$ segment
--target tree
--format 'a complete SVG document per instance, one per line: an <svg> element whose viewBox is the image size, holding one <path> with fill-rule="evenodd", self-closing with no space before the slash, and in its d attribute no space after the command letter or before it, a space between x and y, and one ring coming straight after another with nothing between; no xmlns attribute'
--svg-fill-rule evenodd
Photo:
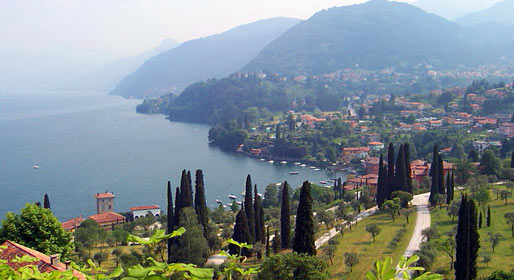
<svg viewBox="0 0 514 280"><path fill-rule="evenodd" d="M335 220L335 216L334 212L325 210L317 214L320 216L318 216L319 220L323 222L326 226L328 231L329 230L331 226L332 227Z"/></svg>
<svg viewBox="0 0 514 280"><path fill-rule="evenodd" d="M191 182L191 175L190 171L183 170L182 172L180 190L180 196L181 194L180 201L180 209L187 207L193 207L193 198Z"/></svg>
<svg viewBox="0 0 514 280"><path fill-rule="evenodd" d="M278 189L276 185L274 184L270 184L266 186L264 194L264 199L262 203L263 208L273 207L277 207L279 202L278 199Z"/></svg>
<svg viewBox="0 0 514 280"><path fill-rule="evenodd" d="M171 183L172 182L168 181L167 188L167 233L169 233L173 232L174 224L174 218L175 216L173 210L173 200L171 187ZM171 263L172 252L171 248L172 244L172 240L171 238L167 240L168 251L167 249L168 255L168 263Z"/></svg>
<svg viewBox="0 0 514 280"><path fill-rule="evenodd" d="M302 279L317 280L327 280L331 277L328 272L328 265L323 261L314 256L304 255L306 254L289 253L291 254L279 254L271 256L264 261L259 272L257 279L262 280L273 280L277 279L284 280L298 280Z"/></svg>
<svg viewBox="0 0 514 280"><path fill-rule="evenodd" d="M410 161L410 147L408 143L405 143L403 147L404 149L404 155L406 170L407 185L407 189L406 191L412 194L413 194L412 180L411 175L412 173Z"/></svg>
<svg viewBox="0 0 514 280"><path fill-rule="evenodd" d="M289 197L290 199L289 191L289 187L287 181L285 181L282 187L281 204L281 214L280 218L281 232L280 237L281 235L281 244L283 249L289 248L290 239L291 233L290 216L290 212Z"/></svg>
<svg viewBox="0 0 514 280"><path fill-rule="evenodd" d="M453 267L454 258L455 254L456 244L454 239L453 236L449 236L445 241L441 242L437 242L437 248L445 253L450 259L450 268L452 271Z"/></svg>
<svg viewBox="0 0 514 280"><path fill-rule="evenodd" d="M406 210L402 211L402 215L406 218L406 223L409 223L409 217L414 211L415 213L415 209L411 208L413 209L404 209Z"/></svg>
<svg viewBox="0 0 514 280"><path fill-rule="evenodd" d="M506 191L507 190L502 190L500 193L500 195L501 199L505 201L505 205L508 204L508 201L507 201L510 196L511 196L510 192Z"/></svg>
<svg viewBox="0 0 514 280"><path fill-rule="evenodd" d="M482 218L482 213L480 210L478 222L478 227L481 228L482 228L482 224L483 216Z"/></svg>
<svg viewBox="0 0 514 280"><path fill-rule="evenodd" d="M8 211L0 229L0 242L7 240L13 241L48 255L55 254L59 254L63 257L67 257L73 248L71 233L64 230L61 224L49 209L41 208L28 202L18 215Z"/></svg>
<svg viewBox="0 0 514 280"><path fill-rule="evenodd" d="M373 242L375 242L375 237L380 233L381 229L375 224L370 224L366 226L366 231L371 234L372 238L373 238Z"/></svg>
<svg viewBox="0 0 514 280"><path fill-rule="evenodd" d="M513 168L514 168L514 152L512 153L511 154L511 160L510 167ZM513 116L514 118L514 113Z"/></svg>
<svg viewBox="0 0 514 280"><path fill-rule="evenodd" d="M48 195L49 194L45 194L44 197L44 208L47 209L51 209L50 205L50 201Z"/></svg>
<svg viewBox="0 0 514 280"><path fill-rule="evenodd" d="M295 232L293 246L293 251L299 253L304 253L310 255L315 255L316 253L314 234L314 225L312 205L311 184L307 181L305 181L301 188L299 203L297 211Z"/></svg>
<svg viewBox="0 0 514 280"><path fill-rule="evenodd" d="M401 203L401 207L405 208L408 207L409 202L413 199L413 197L411 193L403 191L395 191L391 193L391 197L394 199L395 198L399 198Z"/></svg>
<svg viewBox="0 0 514 280"><path fill-rule="evenodd" d="M401 144L398 150L398 156L396 160L395 178L394 185L394 191L407 191L408 187L407 180L407 172L405 159L404 150L404 146L402 145Z"/></svg>
<svg viewBox="0 0 514 280"><path fill-rule="evenodd" d="M472 198L476 200L479 204L479 205L485 213L485 206L491 199L489 191L485 188L481 187L472 195Z"/></svg>
<svg viewBox="0 0 514 280"><path fill-rule="evenodd" d="M422 230L422 235L428 243L430 241L438 238L439 236L438 230L434 227L430 227Z"/></svg>
<svg viewBox="0 0 514 280"><path fill-rule="evenodd" d="M388 200L390 198L390 194L394 189L394 178L395 164L394 145L391 143L389 143L388 152L388 164L387 169L388 167L387 176L387 189L388 191L387 196Z"/></svg>
<svg viewBox="0 0 514 280"><path fill-rule="evenodd" d="M174 226L178 225L180 221L181 203L181 195L179 187L176 188L175 196L175 200L174 217Z"/></svg>
<svg viewBox="0 0 514 280"><path fill-rule="evenodd" d="M487 218L486 221L487 227L490 227L491 225L491 213L490 206L488 206L487 214Z"/></svg>
<svg viewBox="0 0 514 280"><path fill-rule="evenodd" d="M275 255L276 254L280 251L281 245L281 241L280 243L281 237L279 234L278 230L275 230L274 239L273 237L272 244L272 249Z"/></svg>
<svg viewBox="0 0 514 280"><path fill-rule="evenodd" d="M450 172L448 172L446 182L446 204L449 205L453 199L453 192L454 192L452 184L453 174L453 172L451 178L450 176Z"/></svg>
<svg viewBox="0 0 514 280"><path fill-rule="evenodd" d="M455 280L476 279L477 275L477 261L479 246L479 235L477 229L477 213L474 201L465 195L461 200L461 204L459 210L459 216L456 239L456 260L454 264L455 272Z"/></svg>
<svg viewBox="0 0 514 280"><path fill-rule="evenodd" d="M484 279L487 280L510 280L514 279L514 272L494 271L491 275Z"/></svg>
<svg viewBox="0 0 514 280"><path fill-rule="evenodd" d="M333 258L335 255L336 250L336 246L332 245L329 244L329 245L323 247L323 249L322 249L325 255L328 256L330 261L331 265L333 265Z"/></svg>
<svg viewBox="0 0 514 280"><path fill-rule="evenodd" d="M194 205L196 213L198 217L198 221L202 226L203 234L206 239L209 235L209 230L208 223L209 225L208 212L205 196L205 189L204 184L203 173L201 169L196 170L195 177L195 190Z"/></svg>
<svg viewBox="0 0 514 280"><path fill-rule="evenodd" d="M269 227L266 227L266 250L265 248L266 252L266 257L269 257L270 255L270 240Z"/></svg>
<svg viewBox="0 0 514 280"><path fill-rule="evenodd" d="M239 211L239 206L235 200L234 200L231 205L230 207L233 212L235 212Z"/></svg>
<svg viewBox="0 0 514 280"><path fill-rule="evenodd" d="M249 174L246 179L246 187L244 201L244 213L246 214L248 226L250 234L250 240L246 241L244 241L253 244L255 241L255 216L253 203L252 186L251 176ZM241 242L241 241L234 239L235 240L239 242Z"/></svg>
<svg viewBox="0 0 514 280"><path fill-rule="evenodd" d="M493 253L495 251L495 247L500 243L501 239L503 236L499 233L495 233L489 232L488 235L489 236L488 241L490 242L492 249Z"/></svg>
<svg viewBox="0 0 514 280"><path fill-rule="evenodd" d="M367 280L392 280L403 279L408 280L412 279L425 280L443 280L443 276L438 274L431 274L430 272L426 272L419 276L415 278L411 278L412 274L417 271L421 271L426 270L422 267L409 267L416 262L418 265L422 262L420 257L416 255L412 255L408 260L405 256L400 257L400 260L398 264L392 264L392 257L388 257L383 261L377 261L375 264L375 269L367 272L366 275Z"/></svg>
<svg viewBox="0 0 514 280"><path fill-rule="evenodd" d="M488 175L498 175L500 168L500 162L492 150L486 149L484 152L480 161L480 173Z"/></svg>
<svg viewBox="0 0 514 280"><path fill-rule="evenodd" d="M247 216L244 210L242 208L238 213L236 217L236 222L234 227L234 231L232 237L232 239L240 243L247 243L251 240L250 231L248 225ZM230 254L238 254L240 249L241 248L235 246L231 244L229 247ZM247 256L251 255L250 251L244 248L241 255Z"/></svg>
<svg viewBox="0 0 514 280"><path fill-rule="evenodd" d="M430 175L432 179L430 193L429 199L431 206L435 206L437 202L435 198L435 195L439 193L439 169L438 165L439 163L438 156L438 152L439 150L437 145L434 145L433 152L433 157L429 176Z"/></svg>
<svg viewBox="0 0 514 280"><path fill-rule="evenodd" d="M257 190L257 185L255 185L254 188L254 207L255 219L254 217L255 223L255 240L256 242L260 241L262 245L263 244L265 243L265 230L264 211L262 205L262 200Z"/></svg>
<svg viewBox="0 0 514 280"><path fill-rule="evenodd" d="M445 194L444 175L444 164L441 156L438 151L437 155L438 157L438 166L437 164L438 170L439 168L437 175L438 173L439 179L438 177L439 190L439 194Z"/></svg>
<svg viewBox="0 0 514 280"><path fill-rule="evenodd" d="M98 264L98 266L101 266L101 263L107 260L108 256L107 253L103 252L96 252L98 253L94 254L93 258Z"/></svg>
<svg viewBox="0 0 514 280"><path fill-rule="evenodd" d="M348 223L350 231L352 230L352 224L355 219L356 215L352 213L349 213L344 216L344 221L345 219L346 223Z"/></svg>
<svg viewBox="0 0 514 280"><path fill-rule="evenodd" d="M395 221L395 215L399 210L401 206L401 202L399 198L393 198L392 200L388 200L384 202L384 209L388 209L391 215L393 222Z"/></svg>
<svg viewBox="0 0 514 280"><path fill-rule="evenodd" d="M387 177L386 179L387 174L383 164L383 158L382 153L380 156L378 169L378 178L376 196L376 202L378 207L381 208L384 202L389 194L387 190Z"/></svg>
<svg viewBox="0 0 514 280"><path fill-rule="evenodd" d="M177 238L176 242L173 242L172 251L173 252L171 260L173 262L181 262L190 263L198 265L203 265L207 259L209 252L208 244L206 239L203 234L203 230L201 226L198 222L198 217L195 210L191 207L181 208L180 221L178 226L186 228L186 232Z"/></svg>
<svg viewBox="0 0 514 280"><path fill-rule="evenodd" d="M351 273L353 270L353 266L354 266L359 263L358 255L355 253L351 252L347 252L344 254L345 260L345 264L350 270Z"/></svg>
<svg viewBox="0 0 514 280"><path fill-rule="evenodd" d="M452 221L454 221L454 217L457 216L458 216L460 203L457 201L452 201L452 203L448 206L447 211L448 215L452 217Z"/></svg>
<svg viewBox="0 0 514 280"><path fill-rule="evenodd" d="M511 224L511 229L512 237L514 237L514 212L509 212L504 215L505 220L506 218L507 224Z"/></svg>
<svg viewBox="0 0 514 280"><path fill-rule="evenodd" d="M488 267L488 264L492 259L491 253L490 255L488 252L484 252L482 255L482 260L485 264L486 262L486 267Z"/></svg>

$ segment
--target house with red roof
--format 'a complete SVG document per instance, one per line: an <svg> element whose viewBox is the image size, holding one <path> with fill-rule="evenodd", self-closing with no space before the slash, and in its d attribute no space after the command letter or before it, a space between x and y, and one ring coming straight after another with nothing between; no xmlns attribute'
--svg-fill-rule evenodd
<svg viewBox="0 0 514 280"><path fill-rule="evenodd" d="M70 232L74 232L81 224L84 220L81 216L70 219L70 220L67 221L62 223L62 227L66 230Z"/></svg>
<svg viewBox="0 0 514 280"><path fill-rule="evenodd" d="M353 159L358 158L364 158L368 157L368 154L370 150L368 147L344 147L343 150L342 157L342 161L348 162Z"/></svg>
<svg viewBox="0 0 514 280"><path fill-rule="evenodd" d="M101 227L105 230L107 231L112 230L114 230L115 226L119 225L123 225L126 221L126 220L125 216L112 212L106 212L104 213L98 214L90 216L88 218L93 220Z"/></svg>
<svg viewBox="0 0 514 280"><path fill-rule="evenodd" d="M11 241L7 240L1 245L5 249L0 249L0 259L7 261L7 265L13 269L16 270L22 267L30 265L36 265L40 272L48 272L59 271L64 272L68 270L72 270L73 276L80 280L84 280L86 279L84 275L78 271L72 269L69 262L60 263L59 255L54 255L48 256L38 251L29 248ZM16 257L22 257L26 256L34 258L36 260L34 262L26 263L21 263L16 261Z"/></svg>
<svg viewBox="0 0 514 280"><path fill-rule="evenodd" d="M161 211L160 206L156 205L149 205L145 206L141 206L135 207L130 208L134 220L143 217L149 216L158 217L161 215Z"/></svg>

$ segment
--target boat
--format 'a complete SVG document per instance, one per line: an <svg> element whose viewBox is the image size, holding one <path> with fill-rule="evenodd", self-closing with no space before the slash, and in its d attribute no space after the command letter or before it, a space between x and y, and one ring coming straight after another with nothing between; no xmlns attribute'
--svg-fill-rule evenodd
<svg viewBox="0 0 514 280"><path fill-rule="evenodd" d="M222 201L218 199L216 199L216 203L222 203Z"/></svg>
<svg viewBox="0 0 514 280"><path fill-rule="evenodd" d="M39 165L33 165L32 168L35 169L39 169Z"/></svg>
<svg viewBox="0 0 514 280"><path fill-rule="evenodd" d="M312 166L308 168L312 169L316 169L316 167Z"/></svg>
<svg viewBox="0 0 514 280"><path fill-rule="evenodd" d="M300 172L292 171L288 173L291 175L298 175L299 173Z"/></svg>
<svg viewBox="0 0 514 280"><path fill-rule="evenodd" d="M269 160L268 163L273 164L275 162L273 160Z"/></svg>
<svg viewBox="0 0 514 280"><path fill-rule="evenodd" d="M263 194L259 193L257 195L262 198L263 196Z"/></svg>
<svg viewBox="0 0 514 280"><path fill-rule="evenodd" d="M231 194L227 196L229 197L228 198L232 199L236 199L237 197L235 195Z"/></svg>
<svg viewBox="0 0 514 280"><path fill-rule="evenodd" d="M235 202L239 205L240 205L244 204L240 201L237 201Z"/></svg>
<svg viewBox="0 0 514 280"><path fill-rule="evenodd" d="M282 161L279 163L283 164L287 164L287 161Z"/></svg>
<svg viewBox="0 0 514 280"><path fill-rule="evenodd" d="M316 168L315 167L314 171L320 171L322 169Z"/></svg>
<svg viewBox="0 0 514 280"><path fill-rule="evenodd" d="M301 165L301 163L299 162L295 162L294 165Z"/></svg>
<svg viewBox="0 0 514 280"><path fill-rule="evenodd" d="M323 180L319 181L320 184L326 184L327 182Z"/></svg>
<svg viewBox="0 0 514 280"><path fill-rule="evenodd" d="M266 159L263 158L259 159L259 161L266 161L264 160Z"/></svg>
<svg viewBox="0 0 514 280"><path fill-rule="evenodd" d="M304 164L301 164L300 167L306 167L308 165Z"/></svg>
<svg viewBox="0 0 514 280"><path fill-rule="evenodd" d="M281 186L283 184L279 182L279 183L274 184L277 186Z"/></svg>

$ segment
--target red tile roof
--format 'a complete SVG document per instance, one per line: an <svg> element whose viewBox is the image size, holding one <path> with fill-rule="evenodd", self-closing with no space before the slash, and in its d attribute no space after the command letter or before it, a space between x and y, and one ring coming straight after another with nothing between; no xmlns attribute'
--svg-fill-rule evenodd
<svg viewBox="0 0 514 280"><path fill-rule="evenodd" d="M113 193L107 192L103 193L98 193L94 196L98 199L101 198L99 199L108 198L114 198L114 197Z"/></svg>
<svg viewBox="0 0 514 280"><path fill-rule="evenodd" d="M81 217L76 217L74 218L62 223L62 227L67 230L70 231L74 229L75 229L80 226L80 224L85 220Z"/></svg>
<svg viewBox="0 0 514 280"><path fill-rule="evenodd" d="M123 220L125 220L125 217L119 214L112 212L105 212L107 213L98 214L87 217L89 218L100 224L103 223L113 222Z"/></svg>
<svg viewBox="0 0 514 280"><path fill-rule="evenodd" d="M146 206L142 206L134 207L130 208L131 211L146 210L155 209L159 209L161 208L157 205L150 205Z"/></svg>
<svg viewBox="0 0 514 280"><path fill-rule="evenodd" d="M40 272L62 271L66 271L67 269L65 264L59 262L51 265L50 257L42 253L11 241L6 241L1 245L8 247L5 249L0 249L0 259L7 260L7 264L13 269L17 270L21 267L29 265L37 265ZM12 262L17 256L20 257L25 255L39 260L32 263L22 263ZM73 275L79 279L83 280L85 277L83 274L77 271L73 270Z"/></svg>

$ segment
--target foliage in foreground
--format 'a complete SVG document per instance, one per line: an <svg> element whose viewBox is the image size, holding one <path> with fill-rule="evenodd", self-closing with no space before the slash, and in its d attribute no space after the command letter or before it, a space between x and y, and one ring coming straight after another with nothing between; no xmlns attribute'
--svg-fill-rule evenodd
<svg viewBox="0 0 514 280"><path fill-rule="evenodd" d="M430 272L426 272L419 276L412 278L411 274L417 271L424 271L425 269L421 267L411 267L411 265L415 263L419 260L418 256L414 255L408 259L402 255L399 262L395 267L392 263L392 258L388 257L383 261L377 261L375 264L375 270L367 272L366 276L368 280L391 280L400 279L411 280L409 279L418 280L442 280L443 276L439 274L431 274Z"/></svg>

